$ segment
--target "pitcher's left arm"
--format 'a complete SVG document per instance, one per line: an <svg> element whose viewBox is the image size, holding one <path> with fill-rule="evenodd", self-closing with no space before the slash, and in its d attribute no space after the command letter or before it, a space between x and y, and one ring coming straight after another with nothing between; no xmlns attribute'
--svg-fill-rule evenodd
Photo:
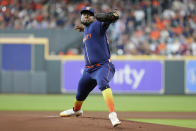
<svg viewBox="0 0 196 131"><path fill-rule="evenodd" d="M104 13L99 13L95 14L95 18L99 21L101 22L105 22L114 23L115 21L119 19L119 15L117 10L113 10L115 11Z"/></svg>

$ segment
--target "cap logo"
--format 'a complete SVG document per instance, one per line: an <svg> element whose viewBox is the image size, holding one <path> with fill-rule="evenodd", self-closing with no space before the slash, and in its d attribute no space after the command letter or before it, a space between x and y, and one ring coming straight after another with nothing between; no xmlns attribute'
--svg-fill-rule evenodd
<svg viewBox="0 0 196 131"><path fill-rule="evenodd" d="M86 7L86 10L90 10L92 8L90 7Z"/></svg>

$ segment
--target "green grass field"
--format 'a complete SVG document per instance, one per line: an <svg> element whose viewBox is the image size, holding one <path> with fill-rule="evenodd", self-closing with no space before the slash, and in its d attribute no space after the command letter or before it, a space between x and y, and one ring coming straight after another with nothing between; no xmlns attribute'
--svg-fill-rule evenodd
<svg viewBox="0 0 196 131"><path fill-rule="evenodd" d="M196 120L183 120L179 119L181 120L177 119L129 119L129 120L141 122L153 123L158 124L169 125L182 127L195 128L196 128Z"/></svg>
<svg viewBox="0 0 196 131"><path fill-rule="evenodd" d="M114 95L115 104L117 112L118 111L122 111L155 112L196 112L196 96L170 96L148 95ZM0 110L5 110L14 111L18 110L23 111L29 110L30 111L60 111L71 108L73 107L73 103L75 99L75 95L21 95L15 94L17 95L9 94L1 94L0 97ZM101 95L97 95L91 94L85 102L83 106L83 109L87 111L107 111L107 108L103 99ZM167 119L162 120L152 119L135 119L133 120L155 123L180 126L194 128L196 128L195 120L170 120L172 119L167 120Z"/></svg>

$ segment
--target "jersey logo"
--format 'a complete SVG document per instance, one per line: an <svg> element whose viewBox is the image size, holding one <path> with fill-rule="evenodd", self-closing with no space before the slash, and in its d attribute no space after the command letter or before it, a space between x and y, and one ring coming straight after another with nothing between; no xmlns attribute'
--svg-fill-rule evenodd
<svg viewBox="0 0 196 131"><path fill-rule="evenodd" d="M90 34L86 34L83 39L83 44L87 39L91 38L91 32Z"/></svg>

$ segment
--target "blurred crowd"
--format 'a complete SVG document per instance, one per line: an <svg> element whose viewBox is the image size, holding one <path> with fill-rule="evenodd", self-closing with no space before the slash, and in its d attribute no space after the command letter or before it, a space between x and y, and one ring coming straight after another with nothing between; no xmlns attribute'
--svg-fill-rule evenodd
<svg viewBox="0 0 196 131"><path fill-rule="evenodd" d="M122 55L160 55L171 56L175 55L184 56L189 56L191 55L196 56L196 0L0 0L0 29L18 29L16 30L25 29L50 29L57 28L64 29L69 28L73 29L74 25L80 23L80 11L83 6L92 6L98 12L106 12L118 9L120 13L120 19L115 23L111 24L108 31L108 36L110 40L110 46L113 54ZM81 47L71 48L66 54L76 54L80 53Z"/></svg>

